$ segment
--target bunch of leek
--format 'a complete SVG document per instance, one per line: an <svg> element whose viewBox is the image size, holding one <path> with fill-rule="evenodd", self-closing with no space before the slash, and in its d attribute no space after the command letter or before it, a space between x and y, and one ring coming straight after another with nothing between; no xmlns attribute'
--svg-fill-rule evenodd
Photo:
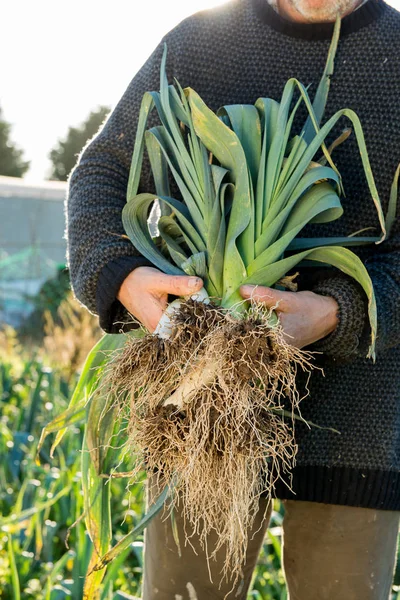
<svg viewBox="0 0 400 600"><path fill-rule="evenodd" d="M303 260L334 266L354 278L367 293L371 338L368 356L373 358L377 323L375 298L371 280L361 260L345 246L382 242L393 220L394 189L388 216L384 216L368 158L362 128L356 113L348 109L340 110L321 126L340 28L337 22L324 73L312 104L306 88L294 78L286 82L280 102L262 97L253 105L229 105L213 113L194 90L168 85L166 74L166 50L162 59L160 91L145 93L141 107L125 205L122 216L125 232L137 250L164 273L198 275L205 283L199 298L176 301L166 312L155 334L129 340L110 368L107 382L122 413L129 421L129 442L144 459L149 473L157 472L162 482L175 481L175 503L182 496L185 515L204 540L211 529L218 529L220 543L214 552L224 545L227 556L226 569L237 573L244 557L248 532L257 508L258 494L272 491L277 477L293 467L297 449L293 433L299 398L295 381L297 368L311 369L310 353L300 351L285 342L275 314L242 301L238 290L242 284L274 285ZM339 218L344 212L339 198L343 191L341 178L324 141L342 115L350 119L358 142L365 174L382 230L380 237L301 238L297 237L308 223L326 223ZM138 193L144 150L149 156L156 193ZM156 239L150 234L148 213L157 201L161 210ZM293 134L294 119L301 104L307 107L308 117L299 133ZM155 108L161 125L147 129L148 115ZM171 197L169 174L179 190L180 199ZM320 162L312 162L318 151L322 151Z"/></svg>

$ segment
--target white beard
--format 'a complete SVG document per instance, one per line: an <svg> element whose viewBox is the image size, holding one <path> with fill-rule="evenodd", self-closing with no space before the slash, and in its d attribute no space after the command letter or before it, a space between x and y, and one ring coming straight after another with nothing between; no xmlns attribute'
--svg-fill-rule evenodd
<svg viewBox="0 0 400 600"><path fill-rule="evenodd" d="M307 22L315 22L334 21L338 13L342 15L352 12L367 0L329 0L329 2L321 2L321 6L317 7L313 6L312 0L287 0L288 4L298 12ZM271 0L272 5L276 4L279 10L279 0Z"/></svg>

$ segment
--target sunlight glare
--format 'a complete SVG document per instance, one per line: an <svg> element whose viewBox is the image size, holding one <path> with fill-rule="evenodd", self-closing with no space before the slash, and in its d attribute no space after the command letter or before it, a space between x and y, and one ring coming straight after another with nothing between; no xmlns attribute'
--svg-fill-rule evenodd
<svg viewBox="0 0 400 600"><path fill-rule="evenodd" d="M227 0L154 0L150 3L139 0L118 0L112 3L108 0L69 0L68 2L13 0L2 5L2 22L7 24L0 37L0 55L9 59L0 61L0 104L5 119L12 124L12 139L24 149L26 158L31 160L31 168L27 177L36 180L45 177L49 170L48 154L59 138L64 137L70 126L78 126L99 104L115 106L132 78L164 35L180 21L194 12L223 4ZM390 0L390 4L399 9L400 0Z"/></svg>

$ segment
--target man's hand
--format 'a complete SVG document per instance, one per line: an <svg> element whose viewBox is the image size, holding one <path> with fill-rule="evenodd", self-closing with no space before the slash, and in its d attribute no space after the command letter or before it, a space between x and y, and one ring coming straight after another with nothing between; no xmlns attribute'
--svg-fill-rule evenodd
<svg viewBox="0 0 400 600"><path fill-rule="evenodd" d="M239 289L243 298L247 299L251 298L258 302L265 304L269 308L275 308L283 328L284 333L288 343L298 348L307 346L333 332L338 323L338 303L331 297L319 295L309 291L293 292L281 291L261 286L244 285Z"/></svg>
<svg viewBox="0 0 400 600"><path fill-rule="evenodd" d="M137 318L150 332L154 331L168 303L168 294L179 296L189 296L198 291L202 288L203 284L202 280L197 277L167 275L155 268L151 267L138 267L131 272L123 282L118 293L117 298L133 316Z"/></svg>

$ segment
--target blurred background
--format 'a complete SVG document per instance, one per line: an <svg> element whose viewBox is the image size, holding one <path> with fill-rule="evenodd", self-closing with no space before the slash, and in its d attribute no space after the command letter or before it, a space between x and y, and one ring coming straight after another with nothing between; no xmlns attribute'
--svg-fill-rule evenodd
<svg viewBox="0 0 400 600"><path fill-rule="evenodd" d="M112 3L101 0L71 0L67 2L15 0L1 4L2 30L0 38L0 263L0 492L0 599L79 600L83 597L83 581L93 548L82 521L81 462L82 431L77 425L57 449L54 459L50 460L50 446L46 443L41 452L39 465L34 459L42 427L67 407L86 355L101 335L96 319L74 301L65 264L64 216L63 211L67 178L83 145L94 135L133 77L166 32L191 13L223 4L223 0L153 0L151 4L137 0L116 0ZM285 600L286 594L280 560L282 507L276 502L272 521L257 568L249 597L261 600ZM101 600L140 598L143 543L140 536L109 568L99 593ZM112 480L112 513L114 543L135 526L143 513L143 491L140 483L127 490L125 480ZM392 597L400 599L400 578L397 573ZM400 9L400 0L390 0L389 4Z"/></svg>

